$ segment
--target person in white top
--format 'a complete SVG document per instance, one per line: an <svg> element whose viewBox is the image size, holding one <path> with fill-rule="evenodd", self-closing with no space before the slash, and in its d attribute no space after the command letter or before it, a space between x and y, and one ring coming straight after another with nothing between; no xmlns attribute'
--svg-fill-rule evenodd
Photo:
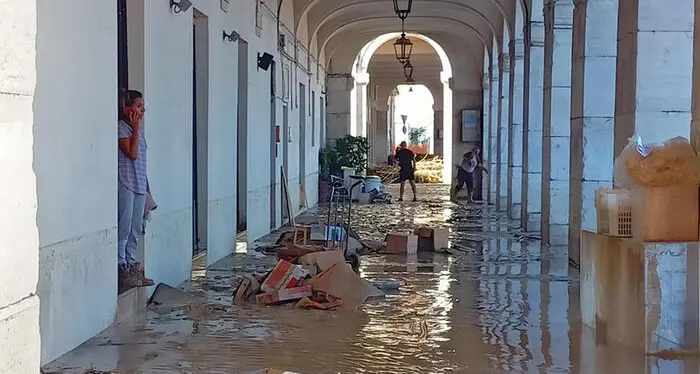
<svg viewBox="0 0 700 374"><path fill-rule="evenodd" d="M468 203L473 202L474 182L474 172L479 168L485 172L489 172L483 167L479 156L480 152L480 148L476 147L470 152L464 153L461 164L457 166L458 171L457 174L457 184L451 194L451 200L456 203L456 196L461 191L462 186L466 184L467 190L467 199Z"/></svg>

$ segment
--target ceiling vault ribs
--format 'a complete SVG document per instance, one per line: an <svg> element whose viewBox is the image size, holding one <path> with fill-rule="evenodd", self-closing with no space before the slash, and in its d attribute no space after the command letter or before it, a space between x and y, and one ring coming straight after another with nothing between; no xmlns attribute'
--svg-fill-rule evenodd
<svg viewBox="0 0 700 374"><path fill-rule="evenodd" d="M312 48L313 41L323 33L325 27L329 25L333 26L333 20L342 16L344 12L365 13L358 10L372 6L382 6L385 2L387 6L387 12L391 10L390 1L364 0L350 1L344 0L342 7L336 0L294 0L294 24L295 36L300 34L302 24L301 20L305 17L309 18L305 25L308 29L306 40L309 58L313 55L319 61L329 61L329 51L325 51L329 41L321 39L317 40L317 48ZM509 12L502 3L503 0L482 0L470 2L473 6L464 1L450 0L421 0L422 3L430 3L432 8L438 8L440 4L448 5L448 9L457 10L470 14L487 28L478 29L473 24L469 24L472 33L476 33L483 44L490 45L491 38L501 39L501 34L497 25L506 23L508 30L513 30L515 22L514 16L508 16ZM460 20L436 16L432 15L422 16L426 19L431 19L439 23L445 20L452 23L459 22L465 24ZM524 0L512 0L520 2L526 16L529 19L529 10ZM378 27L367 31L374 31L377 36L384 32L390 31ZM350 30L342 22L337 29ZM330 33L329 39L339 34L337 30ZM414 12L410 18L415 19L421 16ZM414 27L416 33L425 33L418 27ZM325 60L320 58L324 51L326 52ZM315 11L316 11L315 19L309 15ZM366 14L377 14L369 9ZM498 45L503 45L502 40L499 40ZM482 9L476 9L477 4ZM495 17L497 13L501 17ZM300 40L303 44L305 40Z"/></svg>

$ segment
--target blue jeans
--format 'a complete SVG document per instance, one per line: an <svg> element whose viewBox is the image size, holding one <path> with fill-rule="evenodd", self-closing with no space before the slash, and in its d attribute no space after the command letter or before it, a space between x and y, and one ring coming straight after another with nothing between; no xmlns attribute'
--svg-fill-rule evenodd
<svg viewBox="0 0 700 374"><path fill-rule="evenodd" d="M141 237L144 213L146 202L146 194L137 194L130 190L120 182L118 184L118 265L132 265L136 263L136 253L137 241Z"/></svg>

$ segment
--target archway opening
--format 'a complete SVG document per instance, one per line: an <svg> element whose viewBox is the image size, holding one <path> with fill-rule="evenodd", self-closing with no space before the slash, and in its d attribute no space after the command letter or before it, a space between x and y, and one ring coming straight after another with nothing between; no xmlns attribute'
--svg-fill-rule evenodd
<svg viewBox="0 0 700 374"><path fill-rule="evenodd" d="M389 148L393 154L401 141L406 141L410 149L417 154L435 154L435 144L434 99L430 90L424 84L414 85L403 84L396 87L394 93L390 96L388 105L392 114L388 119L389 141Z"/></svg>
<svg viewBox="0 0 700 374"><path fill-rule="evenodd" d="M376 141L372 138L377 132L377 125L387 123L387 130L383 134L389 134L394 116L386 111L382 115L386 116L385 121L377 115L376 105L381 102L376 85L372 86L369 80L374 79L369 72L370 63L380 48L392 48L391 43L401 35L398 33L388 33L375 38L364 46L358 54L353 65L352 74L354 81L350 96L350 135L368 137L371 146L370 155L370 160L386 159L385 155L381 155L381 148L385 148L387 141ZM416 71L414 88L422 84L431 93L428 87L432 87L434 92L441 92L441 97L434 97L433 103L441 101L441 117L433 123L433 133L431 137L434 152L438 142L444 162L442 178L443 183L452 183L452 152L453 140L452 117L453 105L450 84L452 77L452 66L443 48L433 40L423 35L417 34L407 34L411 41L424 43L433 55L437 55L437 66L433 69L428 69L422 74ZM402 66L394 59L395 71L400 73L401 77L389 84L385 82L384 87L389 86L393 88L404 83ZM387 151L394 149L390 146ZM433 70L432 75L428 70Z"/></svg>

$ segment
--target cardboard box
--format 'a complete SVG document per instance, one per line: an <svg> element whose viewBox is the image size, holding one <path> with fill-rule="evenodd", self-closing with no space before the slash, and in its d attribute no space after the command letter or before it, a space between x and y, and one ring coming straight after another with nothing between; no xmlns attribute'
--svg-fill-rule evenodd
<svg viewBox="0 0 700 374"><path fill-rule="evenodd" d="M632 232L635 239L645 242L694 242L699 240L699 205L698 186L692 185L686 186L660 187L633 190L632 195Z"/></svg>
<svg viewBox="0 0 700 374"><path fill-rule="evenodd" d="M312 296L312 284L291 288L282 289L278 291L269 292L261 294L256 295L257 304L266 305L287 301L298 300L304 297L308 297Z"/></svg>
<svg viewBox="0 0 700 374"><path fill-rule="evenodd" d="M299 261L301 265L304 265L316 268L320 273L328 269L332 266L337 263L345 263L344 251L340 250L329 250L320 252L310 253L301 257Z"/></svg>
<svg viewBox="0 0 700 374"><path fill-rule="evenodd" d="M418 236L418 251L423 252L423 251L430 252L449 247L448 236L449 238L449 230L446 228L437 228L421 227L414 230L414 234Z"/></svg>
<svg viewBox="0 0 700 374"><path fill-rule="evenodd" d="M261 286L261 290L264 292L272 292L277 290L281 288L283 284L291 274L296 266L289 262L281 259L272 271L265 280Z"/></svg>
<svg viewBox="0 0 700 374"><path fill-rule="evenodd" d="M386 238L387 246L383 253L394 254L413 254L417 253L418 240L418 236L411 234L407 234L391 233L393 234L388 234Z"/></svg>

